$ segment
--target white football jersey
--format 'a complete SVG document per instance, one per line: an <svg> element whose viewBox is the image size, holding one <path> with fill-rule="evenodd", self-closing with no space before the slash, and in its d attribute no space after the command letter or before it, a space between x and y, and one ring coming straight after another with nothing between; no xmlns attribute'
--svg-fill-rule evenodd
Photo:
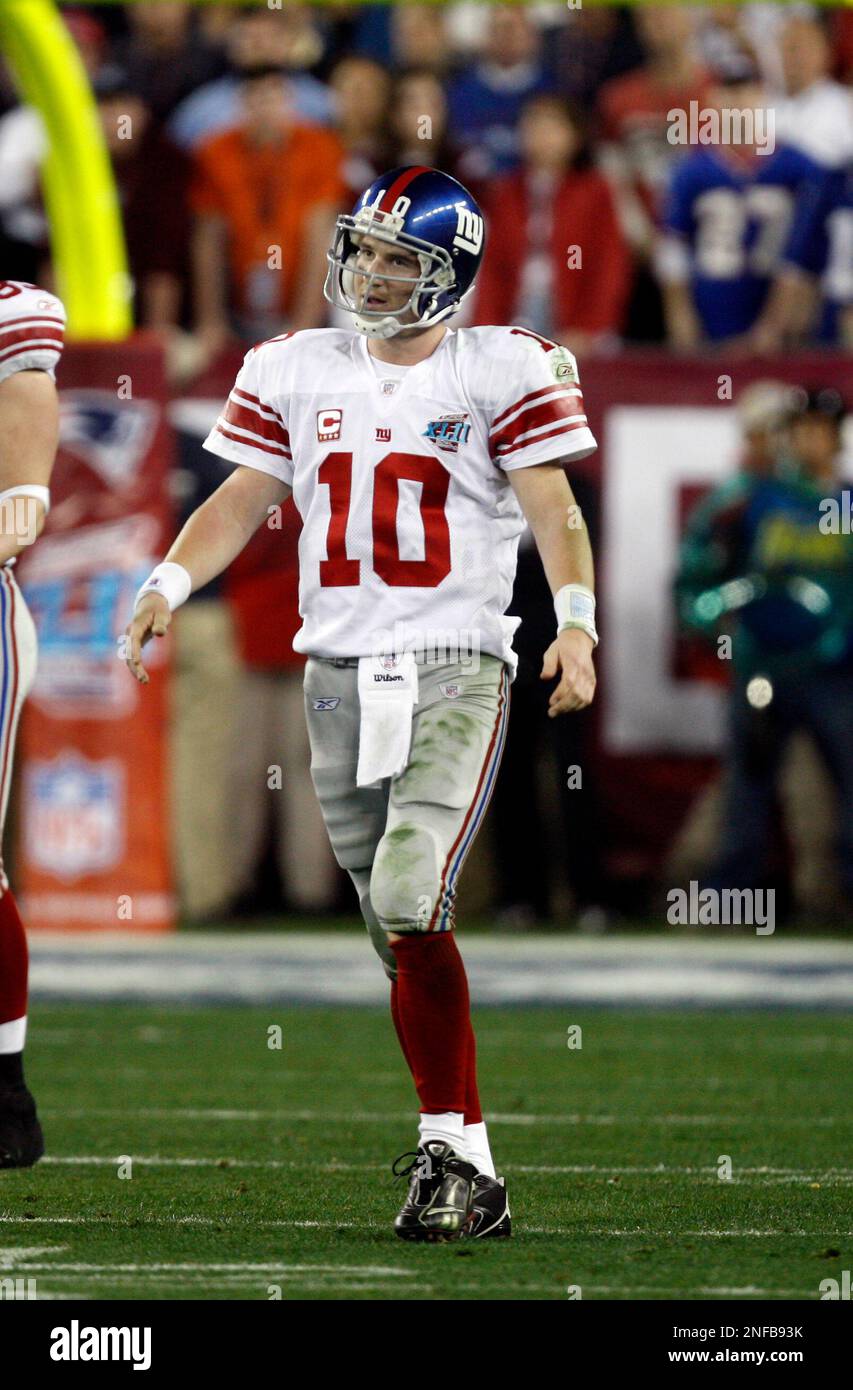
<svg viewBox="0 0 853 1390"><path fill-rule="evenodd" d="M446 650L448 662L471 650L489 653L517 668L511 642L520 618L504 616L512 594L523 515L506 475L510 470L555 460L584 458L597 447L586 421L575 360L568 351L517 327L450 328L431 357L406 369L379 362L368 353L368 340L353 329L306 330L272 339L249 350L223 412L204 446L234 463L255 467L290 485L303 525L299 545L301 627L293 648L312 656L351 657L414 650L422 660Z"/></svg>
<svg viewBox="0 0 853 1390"><path fill-rule="evenodd" d="M63 349L66 318L64 306L58 298L37 286L23 282L0 280L0 382L18 371L34 369L44 370L53 377Z"/></svg>

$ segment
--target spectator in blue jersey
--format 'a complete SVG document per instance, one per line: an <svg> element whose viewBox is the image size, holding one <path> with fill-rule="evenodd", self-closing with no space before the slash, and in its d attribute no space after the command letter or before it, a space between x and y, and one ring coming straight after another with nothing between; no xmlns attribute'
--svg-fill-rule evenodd
<svg viewBox="0 0 853 1390"><path fill-rule="evenodd" d="M541 35L523 6L496 6L491 17L486 45L481 58L449 82L448 93L450 137L464 149L459 178L475 183L516 168L519 160L518 125L523 104L533 95L553 89L553 82L542 55Z"/></svg>
<svg viewBox="0 0 853 1390"><path fill-rule="evenodd" d="M766 318L764 349L774 350L805 338L824 344L853 348L853 169L852 165L845 170L836 171L806 199L795 224Z"/></svg>
<svg viewBox="0 0 853 1390"><path fill-rule="evenodd" d="M675 166L664 212L664 228L656 253L656 270L662 286L668 341L674 349L691 351L711 343L754 349L762 342L770 292L800 212L818 194L829 175L800 151L774 145L772 111L753 70L719 82L713 94L710 110L719 118L714 143L701 143Z"/></svg>

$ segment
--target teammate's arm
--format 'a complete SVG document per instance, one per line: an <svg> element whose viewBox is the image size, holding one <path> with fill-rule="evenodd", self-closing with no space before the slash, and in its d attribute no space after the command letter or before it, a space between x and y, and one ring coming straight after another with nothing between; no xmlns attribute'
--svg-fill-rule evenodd
<svg viewBox="0 0 853 1390"><path fill-rule="evenodd" d="M30 484L40 488L48 488L59 437L59 407L56 386L50 374L42 370L21 370L0 381L0 493ZM42 530L46 514L45 503L37 496L19 495L0 505L0 564L18 555L26 544L31 544Z"/></svg>
<svg viewBox="0 0 853 1390"><path fill-rule="evenodd" d="M164 559L182 567L190 577L192 593L201 588L229 566L269 515L269 509L284 502L291 495L291 488L276 477L249 466L240 465L211 496L191 515ZM141 649L152 636L164 636L172 619L169 603L161 593L149 592L143 595L127 628L127 665L134 676L143 684L149 679L141 660Z"/></svg>
<svg viewBox="0 0 853 1390"><path fill-rule="evenodd" d="M555 596L566 585L580 585L592 592L594 585L594 565L587 528L578 508L561 461L513 469L507 475L533 534L551 590ZM541 675L544 680L553 679L560 671L561 677L549 700L549 717L589 706L593 698L596 680L592 657L595 641L585 630L574 627L560 631L545 655Z"/></svg>

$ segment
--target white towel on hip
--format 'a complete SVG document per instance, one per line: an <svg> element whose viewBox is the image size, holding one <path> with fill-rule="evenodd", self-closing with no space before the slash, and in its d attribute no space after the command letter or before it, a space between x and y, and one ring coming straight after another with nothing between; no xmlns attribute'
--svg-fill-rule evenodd
<svg viewBox="0 0 853 1390"><path fill-rule="evenodd" d="M413 712L418 700L418 673L414 653L408 652L398 656L372 656L360 658L358 666L358 687L360 707L359 757L357 771L357 786L362 787L379 786L383 779L397 775L405 768L410 752Z"/></svg>

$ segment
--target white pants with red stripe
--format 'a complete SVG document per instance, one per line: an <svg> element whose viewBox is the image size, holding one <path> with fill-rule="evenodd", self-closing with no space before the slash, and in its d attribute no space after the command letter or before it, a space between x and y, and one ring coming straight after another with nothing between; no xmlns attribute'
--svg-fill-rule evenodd
<svg viewBox="0 0 853 1390"><path fill-rule="evenodd" d="M336 860L354 879L372 941L392 977L395 962L385 934L446 930L453 928L454 902L462 865L481 823L494 787L505 740L509 705L509 679L506 665L496 657L480 654L478 671L473 672L463 663L418 666L419 703L415 709L410 757L404 772L373 790L356 787L360 715L356 664L342 666L314 657L307 662L304 683L306 715L312 754L311 773Z"/></svg>
<svg viewBox="0 0 853 1390"><path fill-rule="evenodd" d="M35 679L37 660L37 642L35 626L11 567L0 564L0 892L4 892L9 886L2 860L2 845L11 784L15 742L21 709Z"/></svg>

